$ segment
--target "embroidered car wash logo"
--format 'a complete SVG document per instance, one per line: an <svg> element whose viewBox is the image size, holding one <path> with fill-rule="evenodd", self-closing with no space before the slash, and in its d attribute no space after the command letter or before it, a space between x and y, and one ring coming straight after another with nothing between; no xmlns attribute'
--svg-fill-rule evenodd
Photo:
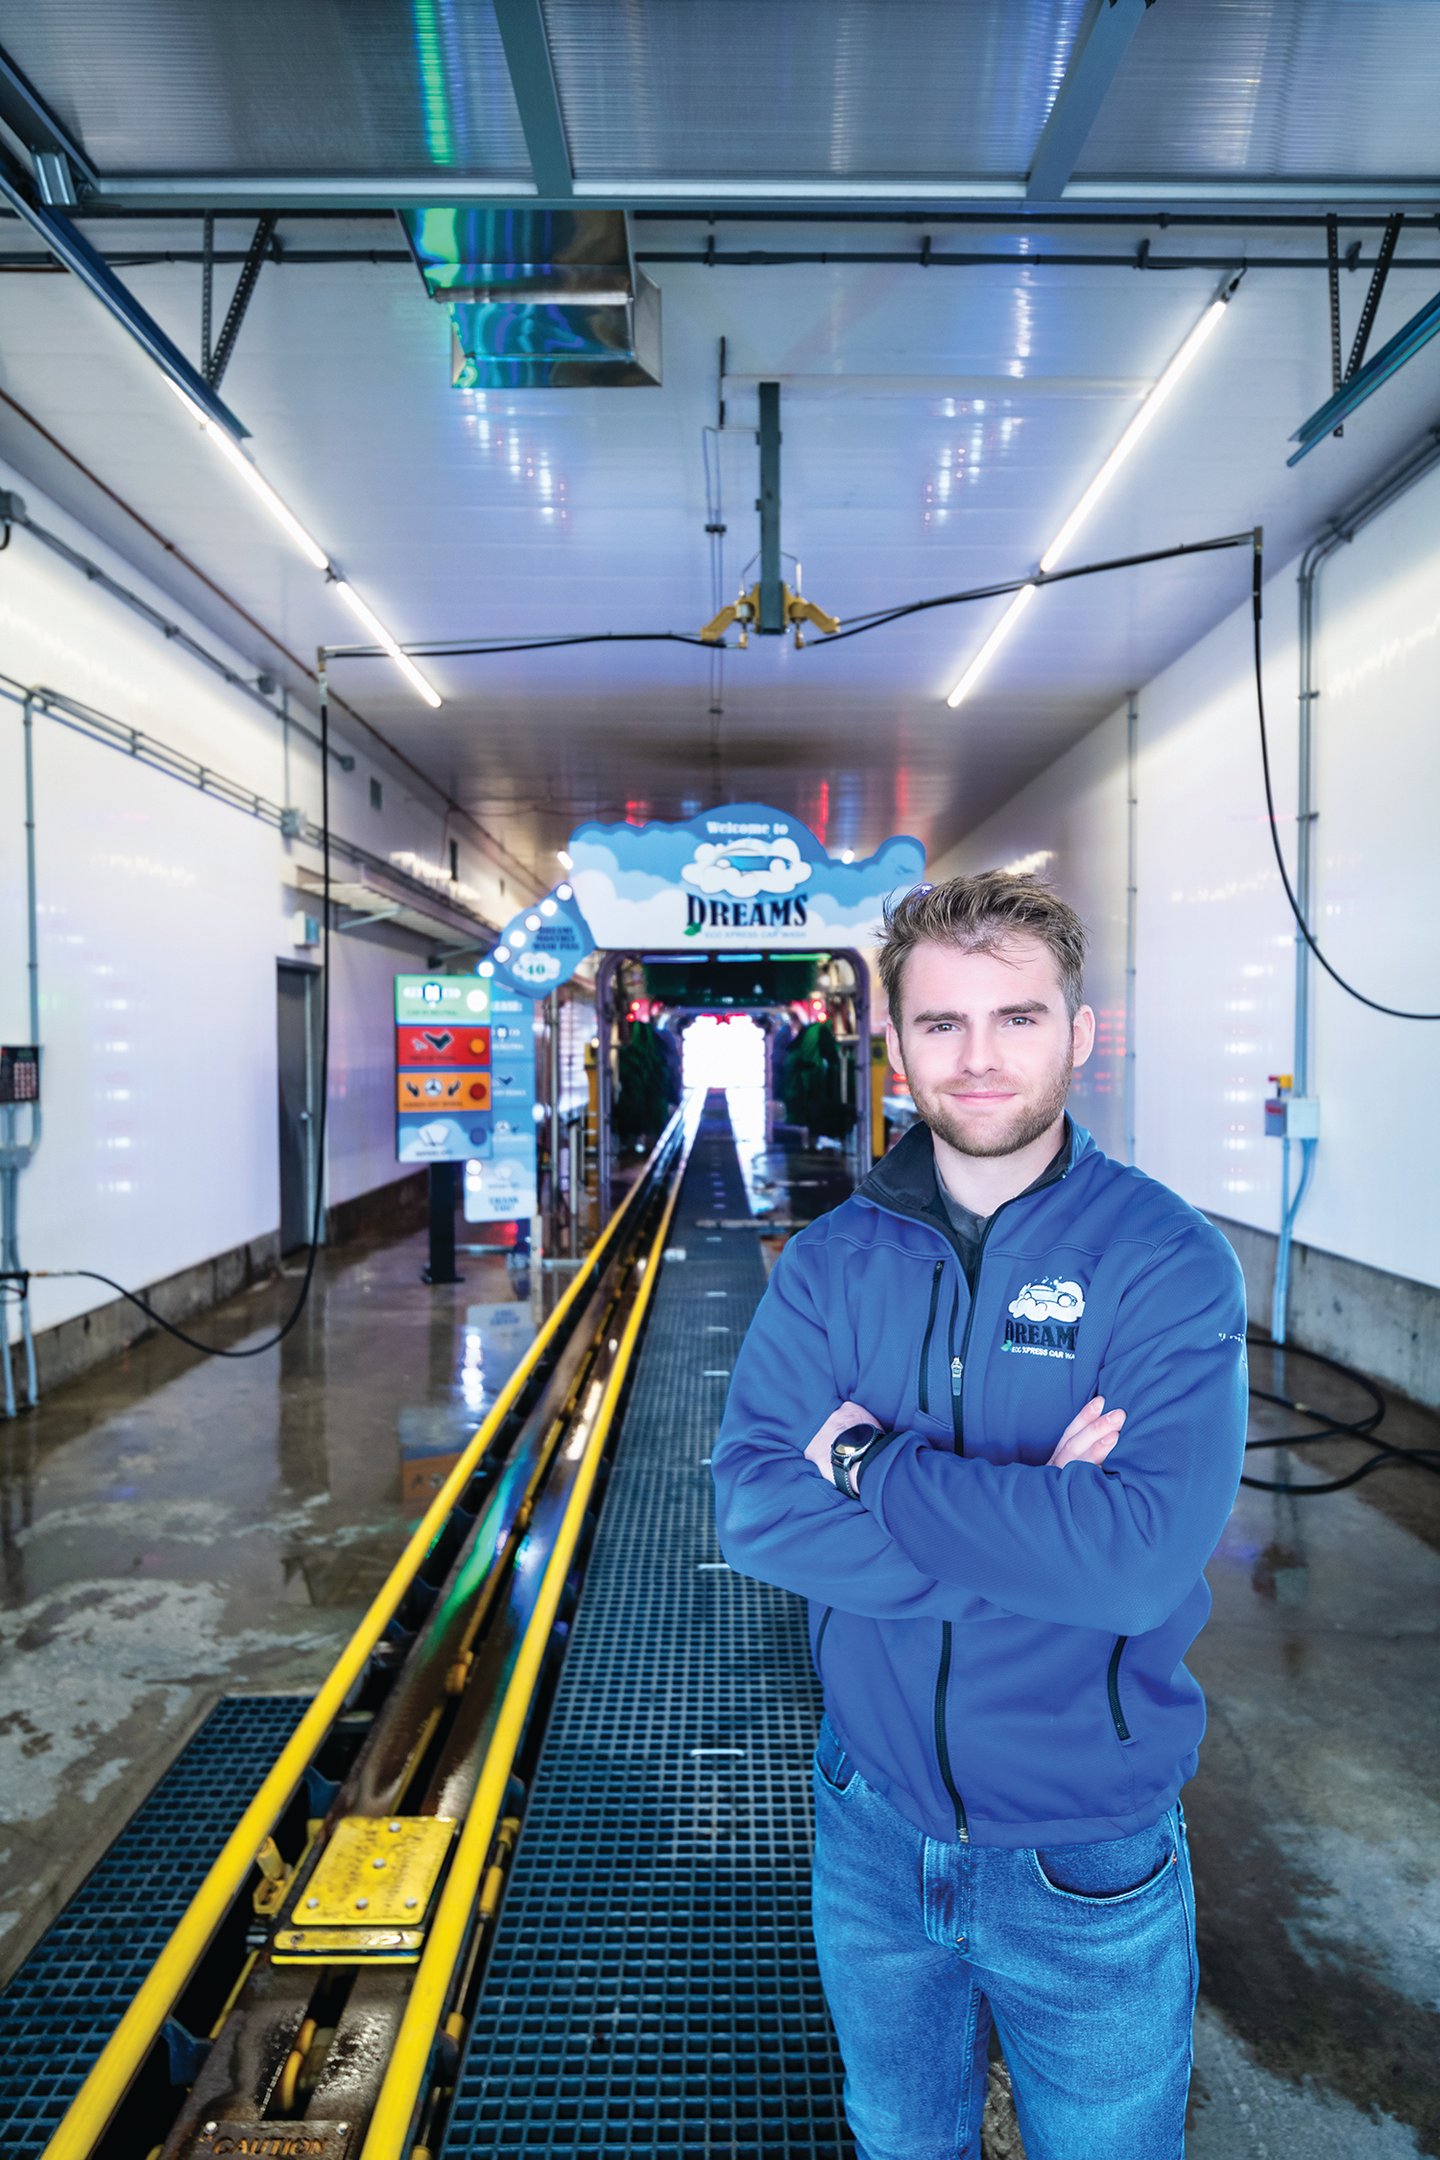
<svg viewBox="0 0 1440 2160"><path fill-rule="evenodd" d="M1073 1280L1050 1278L1027 1284L1009 1304L1002 1351L1074 1361L1077 1324L1085 1311L1082 1287Z"/></svg>

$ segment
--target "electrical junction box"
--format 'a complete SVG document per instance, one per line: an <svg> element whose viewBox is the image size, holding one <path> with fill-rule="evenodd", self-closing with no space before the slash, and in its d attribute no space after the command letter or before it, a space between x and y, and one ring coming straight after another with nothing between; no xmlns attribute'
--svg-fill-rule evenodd
<svg viewBox="0 0 1440 2160"><path fill-rule="evenodd" d="M292 916L292 935L294 945L299 948L313 948L321 943L321 926L319 918L308 914L303 910L296 910Z"/></svg>
<svg viewBox="0 0 1440 2160"><path fill-rule="evenodd" d="M0 1105L13 1105L25 1103L38 1103L40 1094L39 1067L39 1048L33 1045L0 1046Z"/></svg>
<svg viewBox="0 0 1440 2160"><path fill-rule="evenodd" d="M1265 1105L1265 1136L1293 1140L1319 1138L1319 1098L1282 1095L1266 1099Z"/></svg>

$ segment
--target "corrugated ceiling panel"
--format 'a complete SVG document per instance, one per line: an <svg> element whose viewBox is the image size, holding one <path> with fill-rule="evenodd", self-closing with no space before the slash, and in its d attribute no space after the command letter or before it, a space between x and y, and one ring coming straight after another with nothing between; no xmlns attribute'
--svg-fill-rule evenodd
<svg viewBox="0 0 1440 2160"><path fill-rule="evenodd" d="M1069 56L1084 0L1018 8L1011 0L892 0L884 7L867 0L738 0L717 6L711 0L543 0L572 158L580 177L775 178L1019 177L1023 175Z"/></svg>
<svg viewBox="0 0 1440 2160"><path fill-rule="evenodd" d="M1076 177L1306 178L1400 179L1440 173L1440 7L1431 0L1170 0L1147 11L1086 145Z"/></svg>
<svg viewBox="0 0 1440 2160"><path fill-rule="evenodd" d="M36 7L31 0L0 0L0 43L108 176L138 172L375 173L447 170L528 177L529 163L490 0L255 0L236 6L182 4L182 0L67 0L64 6Z"/></svg>

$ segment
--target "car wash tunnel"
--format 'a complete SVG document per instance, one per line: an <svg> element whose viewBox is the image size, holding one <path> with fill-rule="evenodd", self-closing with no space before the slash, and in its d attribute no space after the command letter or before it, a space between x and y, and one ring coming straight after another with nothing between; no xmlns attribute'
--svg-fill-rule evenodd
<svg viewBox="0 0 1440 2160"><path fill-rule="evenodd" d="M1440 849L1440 9L1411 0L309 0L0 1L0 2155L5 2160L651 2160L1440 2160L1440 1792L1435 1649L1440 1592Z"/></svg>

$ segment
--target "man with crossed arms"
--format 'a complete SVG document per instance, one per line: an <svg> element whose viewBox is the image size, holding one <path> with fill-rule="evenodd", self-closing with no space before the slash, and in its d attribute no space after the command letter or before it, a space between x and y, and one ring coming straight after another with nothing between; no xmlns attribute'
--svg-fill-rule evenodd
<svg viewBox="0 0 1440 2160"><path fill-rule="evenodd" d="M1096 1023L1081 994L1085 933L1075 912L1036 879L995 872L916 890L889 911L878 963L889 1003L888 1046L921 1116L848 1201L795 1236L780 1257L736 1365L714 1464L721 1548L733 1568L805 1595L825 1710L815 1756L814 1924L820 1968L845 2064L845 2109L862 2160L975 2160L993 2023L1008 2061L1028 2160L1175 2160L1181 2154L1197 1976L1192 1885L1179 1792L1196 1767L1204 1698L1182 1660L1210 1610L1203 1573L1237 1491L1247 1418L1243 1280L1225 1239L1177 1194L1104 1154L1064 1110L1072 1072L1090 1056Z"/></svg>

